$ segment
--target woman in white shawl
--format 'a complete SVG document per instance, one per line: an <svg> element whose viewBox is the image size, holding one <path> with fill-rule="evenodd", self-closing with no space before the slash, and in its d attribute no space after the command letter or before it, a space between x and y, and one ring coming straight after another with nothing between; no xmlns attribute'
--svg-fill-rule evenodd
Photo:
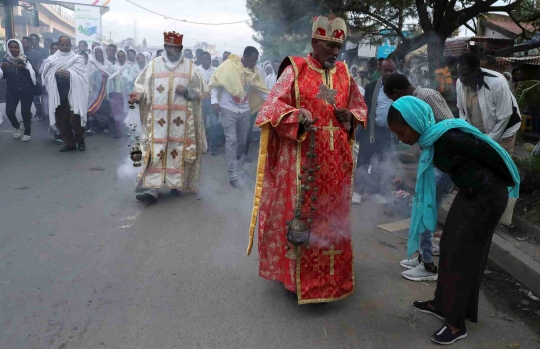
<svg viewBox="0 0 540 349"><path fill-rule="evenodd" d="M136 59L137 66L141 72L148 64L149 64L152 59L152 55L150 53L146 52L142 53L137 54Z"/></svg>
<svg viewBox="0 0 540 349"><path fill-rule="evenodd" d="M11 39L7 41L8 50L1 66L3 73L3 79L7 79L6 104L6 114L12 125L15 129L13 136L14 139L20 139L23 141L29 141L31 132L31 107L34 96L36 81L36 75L31 63L24 54L24 50L21 42L15 39ZM23 120L23 126L16 117L16 110L19 103L21 104L21 112Z"/></svg>
<svg viewBox="0 0 540 349"><path fill-rule="evenodd" d="M116 54L117 60L113 67L113 72L109 77L109 99L111 103L112 113L116 127L116 133L115 138L120 138L125 127L124 122L129 110L128 97L129 93L134 90L134 83L139 73L133 64L128 64L126 51L120 48Z"/></svg>
<svg viewBox="0 0 540 349"><path fill-rule="evenodd" d="M108 132L108 127L110 115L110 103L106 102L107 92L107 83L109 76L112 72L112 65L105 57L105 52L101 46L95 46L92 50L92 54L88 65L89 89L88 112L88 127L87 134L93 134L96 126L95 121L97 120L104 130L104 132Z"/></svg>

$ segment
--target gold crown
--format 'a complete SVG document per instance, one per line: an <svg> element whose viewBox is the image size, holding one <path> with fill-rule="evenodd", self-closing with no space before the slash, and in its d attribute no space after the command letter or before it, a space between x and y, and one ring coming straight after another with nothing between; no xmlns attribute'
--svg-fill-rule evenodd
<svg viewBox="0 0 540 349"><path fill-rule="evenodd" d="M183 36L183 35L174 31L170 31L172 32L164 32L164 43L165 45L176 46L182 46Z"/></svg>
<svg viewBox="0 0 540 349"><path fill-rule="evenodd" d="M347 34L347 29L346 22L341 18L330 15L329 18L322 16L315 17L313 21L313 27L312 38L328 41L343 43Z"/></svg>

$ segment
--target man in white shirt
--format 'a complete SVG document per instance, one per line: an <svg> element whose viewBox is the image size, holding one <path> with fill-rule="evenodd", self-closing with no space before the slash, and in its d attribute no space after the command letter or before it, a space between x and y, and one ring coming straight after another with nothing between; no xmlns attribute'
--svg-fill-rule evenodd
<svg viewBox="0 0 540 349"><path fill-rule="evenodd" d="M273 87L276 83L277 81L277 77L280 64L280 62L278 61L273 61L272 68L273 68L273 72L265 78L265 83L269 90L271 91Z"/></svg>
<svg viewBox="0 0 540 349"><path fill-rule="evenodd" d="M258 111L268 96L269 92L262 77L256 69L259 53L255 47L247 46L242 58L232 54L228 58L221 66L217 68L209 84L211 91L211 100L213 112L216 116L220 115L226 139L226 158L228 165L230 184L235 187L243 186L241 175L246 176L243 167L245 158L246 140L250 131L250 116Z"/></svg>
<svg viewBox="0 0 540 349"><path fill-rule="evenodd" d="M211 101L209 96L202 99L202 111L205 125L207 140L213 157L217 154L217 142L219 123L218 117L212 112ZM204 82L208 85L216 69L216 68L212 66L212 62L210 53L204 52L201 56L201 65L197 67L200 71L203 78Z"/></svg>
<svg viewBox="0 0 540 349"><path fill-rule="evenodd" d="M463 54L459 59L457 71L459 79L456 84L457 96L457 105L459 110L460 118L464 119L501 145L511 155L513 154L516 134L521 124L521 118L517 103L504 76L497 72L480 67L480 60L473 54Z"/></svg>

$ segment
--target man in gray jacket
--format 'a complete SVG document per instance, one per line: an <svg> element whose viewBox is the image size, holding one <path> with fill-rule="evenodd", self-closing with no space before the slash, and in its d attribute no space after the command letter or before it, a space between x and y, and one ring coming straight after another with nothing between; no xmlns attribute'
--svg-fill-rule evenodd
<svg viewBox="0 0 540 349"><path fill-rule="evenodd" d="M457 71L459 79L456 84L457 96L457 105L459 109L460 118L464 119L501 145L511 155L513 154L516 134L521 124L521 118L517 102L510 90L507 80L502 74L491 70L480 68L480 59L473 54L463 54L459 59Z"/></svg>

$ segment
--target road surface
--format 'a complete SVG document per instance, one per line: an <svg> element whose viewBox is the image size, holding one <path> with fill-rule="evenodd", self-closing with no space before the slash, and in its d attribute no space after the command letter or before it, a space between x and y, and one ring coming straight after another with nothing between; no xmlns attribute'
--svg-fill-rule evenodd
<svg viewBox="0 0 540 349"><path fill-rule="evenodd" d="M147 206L136 202L133 191L134 183L130 162L118 173L128 154L127 139L117 140L103 133L87 138L87 152L59 153L46 131L46 122L34 122L33 140L27 144L12 140L10 123L6 120L0 128L0 283L0 348L77 349L259 348L433 348L429 336L443 324L432 316L413 312L411 301L430 299L435 283L415 283L401 278L399 262L405 255L405 240L375 227L387 221L376 204L369 202L353 207L356 288L354 295L343 301L322 306L312 305L299 306L286 295L281 285L258 278L257 248L249 258L245 253L253 189L239 190L228 185L224 154L204 156L200 193L171 197L164 191L157 205ZM469 338L454 346L458 348L507 348L510 343L520 343L523 348L539 348L537 329L515 318L508 320L510 310L492 300L482 292L479 324L468 324ZM247 168L254 175L256 163Z"/></svg>

